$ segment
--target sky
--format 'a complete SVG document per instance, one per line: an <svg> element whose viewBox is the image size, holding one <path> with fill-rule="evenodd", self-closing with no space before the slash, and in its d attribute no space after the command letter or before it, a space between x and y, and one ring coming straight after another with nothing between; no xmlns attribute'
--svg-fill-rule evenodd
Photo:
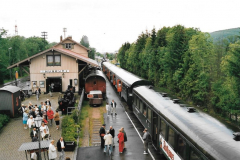
<svg viewBox="0 0 240 160"><path fill-rule="evenodd" d="M240 18L239 14L240 0L0 0L0 27L8 30L9 37L15 35L15 24L18 28L18 35L28 37L36 36L41 37L41 32L47 32L49 42L59 42L61 34L64 38L63 28L67 28L66 37L71 36L75 41L80 42L82 36L86 35L89 40L90 46L95 48L99 53L110 52L116 52L126 42L132 43L137 40L139 35L147 30L150 32L154 27L158 30L165 26L172 27L179 24L188 27L198 28L203 32L212 32L227 29L240 27Z"/></svg>

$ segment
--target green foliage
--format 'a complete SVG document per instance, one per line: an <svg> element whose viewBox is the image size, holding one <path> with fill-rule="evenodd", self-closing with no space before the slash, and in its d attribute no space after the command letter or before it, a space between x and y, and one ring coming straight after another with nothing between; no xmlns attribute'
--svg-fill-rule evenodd
<svg viewBox="0 0 240 160"><path fill-rule="evenodd" d="M10 119L7 115L1 114L0 115L0 131L3 127L3 126L7 124Z"/></svg>
<svg viewBox="0 0 240 160"><path fill-rule="evenodd" d="M62 135L66 142L67 141L75 141L76 144L76 139L78 136L77 131L77 127L78 127L80 126L76 125L74 120L72 116L64 116L62 120Z"/></svg>
<svg viewBox="0 0 240 160"><path fill-rule="evenodd" d="M214 42L221 41L223 39L229 39L231 37L239 37L240 35L240 28L232 28L234 29L229 29L223 30L212 32L210 34L213 39Z"/></svg>
<svg viewBox="0 0 240 160"><path fill-rule="evenodd" d="M151 81L158 87L164 88L167 90L171 90L175 95L179 96L188 101L197 105L204 106L206 112L210 112L214 111L223 115L239 113L240 107L240 52L239 29L236 29L233 36L227 36L214 43L212 38L209 33L204 33L195 28L186 28L180 25L178 25L171 27L164 27L158 31L152 30L151 35L147 32L140 35L135 42L131 44L127 43L123 44L118 53L118 59L122 68L126 69L131 72Z"/></svg>
<svg viewBox="0 0 240 160"><path fill-rule="evenodd" d="M81 42L79 43L87 48L91 47L90 46L89 41L87 36L83 35L80 41Z"/></svg>

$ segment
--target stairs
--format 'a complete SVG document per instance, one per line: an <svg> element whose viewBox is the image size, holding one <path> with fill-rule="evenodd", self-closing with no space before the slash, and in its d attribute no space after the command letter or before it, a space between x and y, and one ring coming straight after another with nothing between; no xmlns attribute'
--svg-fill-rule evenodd
<svg viewBox="0 0 240 160"><path fill-rule="evenodd" d="M100 146L101 144L101 139L99 135L99 131L102 125L100 119L93 119L92 124L93 122L93 131L91 137L91 142L92 146Z"/></svg>

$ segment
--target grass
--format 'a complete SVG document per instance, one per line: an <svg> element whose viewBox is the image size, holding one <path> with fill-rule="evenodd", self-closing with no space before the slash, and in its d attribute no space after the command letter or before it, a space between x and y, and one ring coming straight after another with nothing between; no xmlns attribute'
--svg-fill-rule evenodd
<svg viewBox="0 0 240 160"><path fill-rule="evenodd" d="M89 118L89 133L90 137L89 142L89 146L93 145L91 144L91 140L92 136L91 138L93 131L93 116L92 118L93 107L90 107L88 103L88 101L83 101L82 108L80 116L80 129L81 127L79 142L79 147L83 146L82 145L83 140L84 136L84 130L85 132L84 126L85 128L87 118ZM106 113L106 102L104 101L102 105L99 107L98 108L100 112L100 121L103 125L104 121L104 113Z"/></svg>

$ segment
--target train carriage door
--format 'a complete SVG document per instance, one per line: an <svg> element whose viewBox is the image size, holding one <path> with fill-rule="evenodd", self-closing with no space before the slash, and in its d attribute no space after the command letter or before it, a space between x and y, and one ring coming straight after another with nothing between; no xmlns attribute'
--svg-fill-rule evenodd
<svg viewBox="0 0 240 160"><path fill-rule="evenodd" d="M153 113L152 116L153 114L152 127L152 138L153 144L157 149L158 147L158 136L159 132L158 134L159 129L159 125L158 122L159 124L158 116L154 111Z"/></svg>
<svg viewBox="0 0 240 160"><path fill-rule="evenodd" d="M116 85L116 81L115 74L113 74L113 85Z"/></svg>
<svg viewBox="0 0 240 160"><path fill-rule="evenodd" d="M109 71L108 69L107 76L110 81L110 70Z"/></svg>
<svg viewBox="0 0 240 160"><path fill-rule="evenodd" d="M117 91L120 92L122 91L122 81L118 79L117 82Z"/></svg>

